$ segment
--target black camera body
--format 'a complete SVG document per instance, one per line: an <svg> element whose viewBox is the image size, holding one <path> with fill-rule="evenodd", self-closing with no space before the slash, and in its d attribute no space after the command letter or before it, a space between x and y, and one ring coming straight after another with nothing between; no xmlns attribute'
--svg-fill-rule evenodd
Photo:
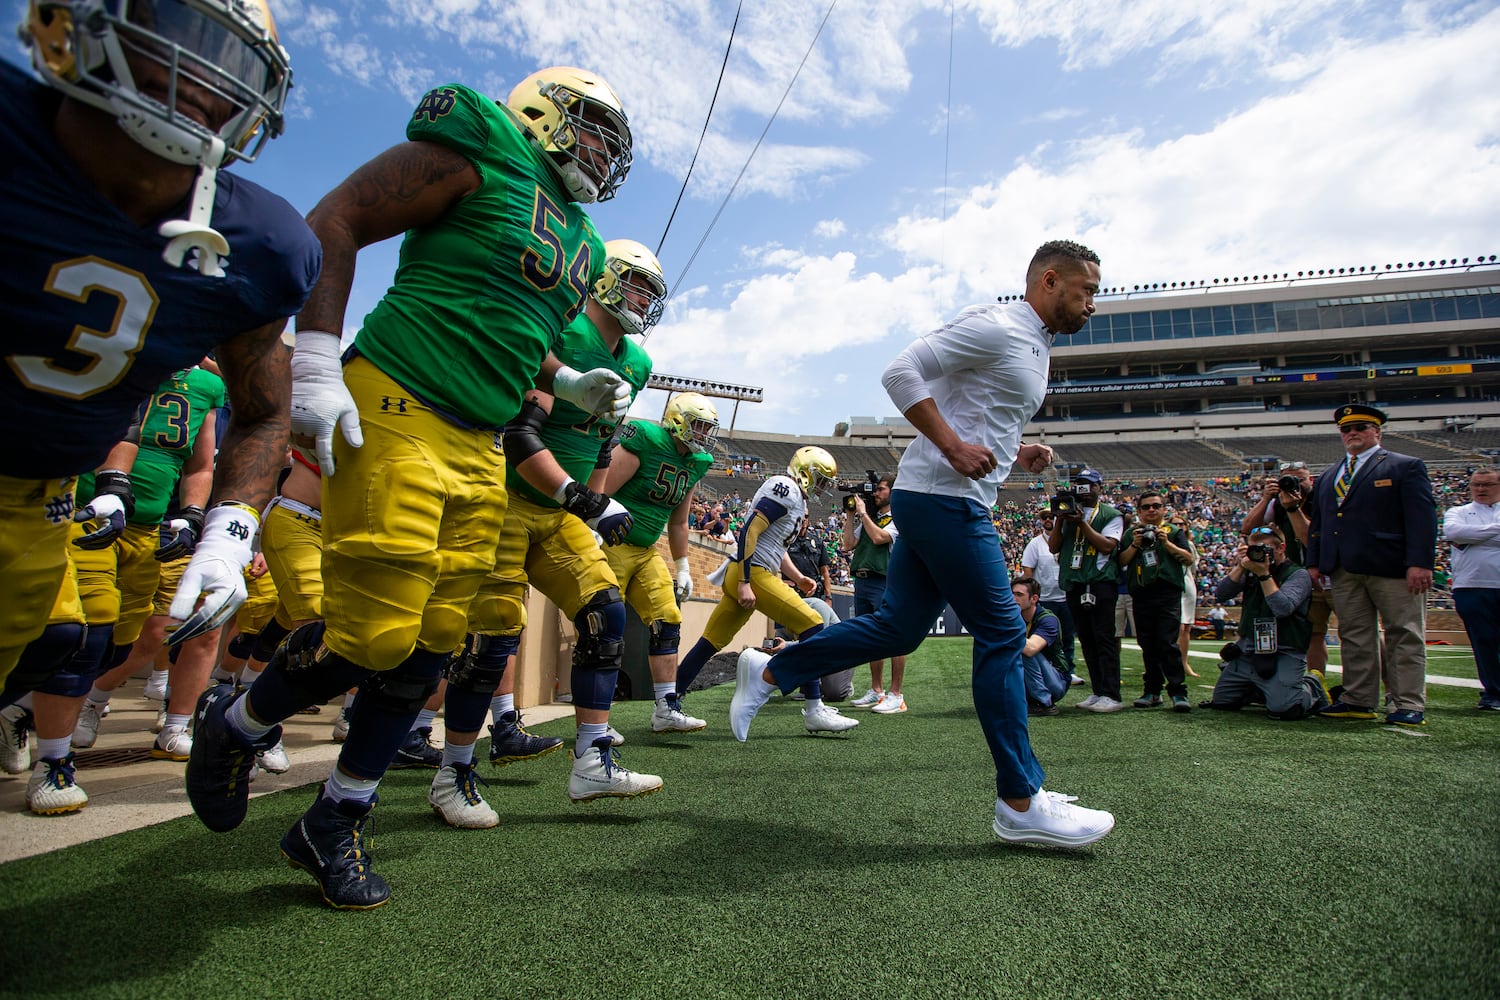
<svg viewBox="0 0 1500 1000"><path fill-rule="evenodd" d="M880 485L880 479L873 470L867 470L867 480L853 485L838 485L837 490L851 495L845 497L843 501L843 510L851 512L855 509L853 501L856 494L867 499L873 495Z"/></svg>
<svg viewBox="0 0 1500 1000"><path fill-rule="evenodd" d="M1300 493L1302 489L1302 484L1300 479L1293 475L1281 475L1278 480L1278 487L1280 491L1290 493Z"/></svg>
<svg viewBox="0 0 1500 1000"><path fill-rule="evenodd" d="M1263 544L1252 544L1247 546L1246 558L1253 563L1265 563L1269 565L1272 558L1272 550L1270 546Z"/></svg>
<svg viewBox="0 0 1500 1000"><path fill-rule="evenodd" d="M1051 498L1051 510L1055 513L1063 515L1078 514L1082 509L1076 493L1068 490L1061 490Z"/></svg>
<svg viewBox="0 0 1500 1000"><path fill-rule="evenodd" d="M1158 535L1156 528L1149 525L1138 525L1133 529L1136 548L1144 550L1154 548L1156 544Z"/></svg>

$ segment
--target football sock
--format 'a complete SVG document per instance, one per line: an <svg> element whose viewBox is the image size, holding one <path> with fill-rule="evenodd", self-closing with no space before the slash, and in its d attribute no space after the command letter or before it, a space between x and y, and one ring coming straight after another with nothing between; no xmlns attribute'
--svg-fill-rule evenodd
<svg viewBox="0 0 1500 1000"><path fill-rule="evenodd" d="M58 738L50 739L37 738L37 760L59 760L63 758L69 753L70 745L70 735Z"/></svg>
<svg viewBox="0 0 1500 1000"><path fill-rule="evenodd" d="M474 758L474 745L457 746L450 742L445 744L442 760L442 766L458 764L470 765Z"/></svg>
<svg viewBox="0 0 1500 1000"><path fill-rule="evenodd" d="M700 638L684 657L680 660L676 680L676 689L679 695L687 693L688 689L711 657L718 651L707 639Z"/></svg>
<svg viewBox="0 0 1500 1000"><path fill-rule="evenodd" d="M273 728L274 724L262 724L251 717L248 711L248 696L242 696L235 699L225 713L225 721L231 728L251 742L258 740Z"/></svg>
<svg viewBox="0 0 1500 1000"><path fill-rule="evenodd" d="M823 702L821 698L808 697L805 701L805 705L804 710L809 713L815 711L823 706Z"/></svg>
<svg viewBox="0 0 1500 1000"><path fill-rule="evenodd" d="M325 796L336 803L348 800L363 802L369 802L374 796L379 784L379 779L360 779L344 773L336 766L324 787Z"/></svg>
<svg viewBox="0 0 1500 1000"><path fill-rule="evenodd" d="M411 727L412 730L423 728L431 729L437 714L437 710L431 710L423 708L418 714Z"/></svg>
<svg viewBox="0 0 1500 1000"><path fill-rule="evenodd" d="M490 709L493 717L498 720L504 715L515 710L513 693L509 694L495 694L491 700Z"/></svg>
<svg viewBox="0 0 1500 1000"><path fill-rule="evenodd" d="M673 701L677 700L675 694L676 687L675 682L653 682L653 696L655 700L659 701L664 698L668 698Z"/></svg>
<svg viewBox="0 0 1500 1000"><path fill-rule="evenodd" d="M580 758L592 748L594 741L607 736L608 723L580 723L575 744L574 758Z"/></svg>

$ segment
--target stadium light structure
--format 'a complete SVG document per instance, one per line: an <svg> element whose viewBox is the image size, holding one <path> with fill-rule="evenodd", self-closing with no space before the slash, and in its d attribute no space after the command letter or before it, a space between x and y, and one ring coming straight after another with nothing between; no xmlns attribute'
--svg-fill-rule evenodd
<svg viewBox="0 0 1500 1000"><path fill-rule="evenodd" d="M672 393L696 392L709 397L734 400L734 406L729 425L729 433L733 433L740 402L764 402L764 388L658 373L652 373L645 388L661 389L669 393L668 402Z"/></svg>

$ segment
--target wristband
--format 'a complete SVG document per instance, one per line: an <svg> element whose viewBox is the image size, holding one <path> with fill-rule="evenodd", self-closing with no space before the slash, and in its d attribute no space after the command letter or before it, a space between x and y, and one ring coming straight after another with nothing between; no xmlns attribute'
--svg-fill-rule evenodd
<svg viewBox="0 0 1500 1000"><path fill-rule="evenodd" d="M686 556L674 560L674 566L679 573L689 571L690 569L689 558Z"/></svg>

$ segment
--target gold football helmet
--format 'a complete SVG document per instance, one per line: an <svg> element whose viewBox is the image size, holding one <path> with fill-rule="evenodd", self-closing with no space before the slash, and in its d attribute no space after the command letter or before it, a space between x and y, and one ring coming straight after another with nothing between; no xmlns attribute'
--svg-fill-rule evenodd
<svg viewBox="0 0 1500 1000"><path fill-rule="evenodd" d="M287 54L278 42L274 21L265 0L32 0L20 35L31 50L33 65L45 83L75 99L110 112L134 140L168 161L216 168L235 159L253 160L266 140L282 133L284 104L292 81Z"/></svg>
<svg viewBox="0 0 1500 1000"><path fill-rule="evenodd" d="M627 334L642 335L658 322L663 312L667 289L660 263L650 250L635 240L610 240L605 243L606 259L603 271L593 286L593 298L616 319Z"/></svg>
<svg viewBox="0 0 1500 1000"><path fill-rule="evenodd" d="M829 452L821 448L813 446L805 446L795 452L788 466L788 475L797 482L807 496L811 498L822 496L837 480L838 471L836 462Z"/></svg>
<svg viewBox="0 0 1500 1000"><path fill-rule="evenodd" d="M701 394L693 392L684 392L673 397L668 403L661 423L673 438L681 442L694 452L709 452L716 442L718 426L717 410L710 400Z"/></svg>
<svg viewBox="0 0 1500 1000"><path fill-rule="evenodd" d="M555 67L534 72L514 88L506 102L533 140L544 152L573 199L581 203L601 202L613 197L630 169L632 140L627 118L615 93L599 75L571 67Z"/></svg>

